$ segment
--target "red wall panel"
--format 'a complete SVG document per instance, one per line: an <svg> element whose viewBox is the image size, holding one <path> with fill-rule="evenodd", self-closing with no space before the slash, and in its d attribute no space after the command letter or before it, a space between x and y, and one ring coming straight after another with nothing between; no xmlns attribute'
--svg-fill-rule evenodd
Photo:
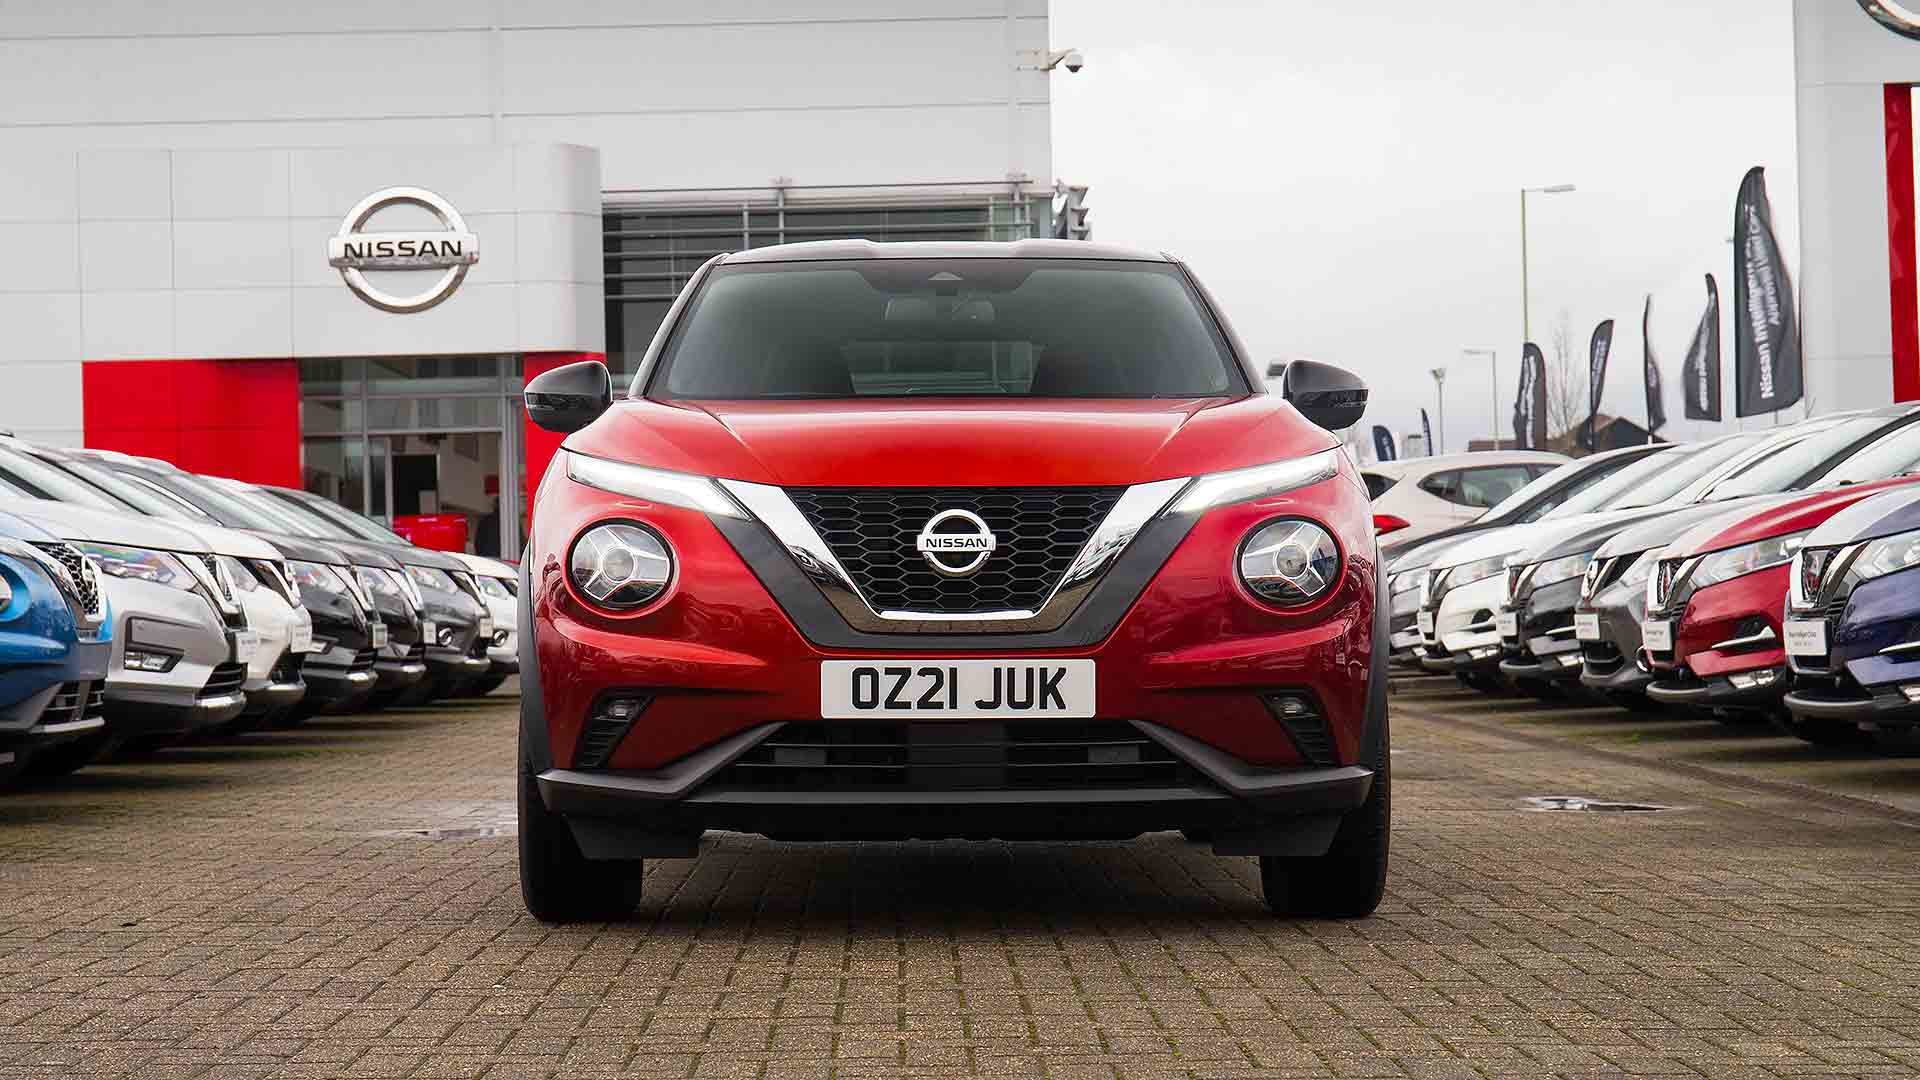
<svg viewBox="0 0 1920 1080"><path fill-rule="evenodd" d="M1888 239L1890 267L1894 401L1920 400L1920 296L1915 292L1920 285L1915 266L1916 250L1913 104L1914 87L1902 84L1888 84L1884 89Z"/></svg>
<svg viewBox="0 0 1920 1080"><path fill-rule="evenodd" d="M188 470L256 482L300 487L300 418L298 365L291 359L208 360L170 359L129 361L89 360L83 364L83 419L86 446L164 459Z"/></svg>

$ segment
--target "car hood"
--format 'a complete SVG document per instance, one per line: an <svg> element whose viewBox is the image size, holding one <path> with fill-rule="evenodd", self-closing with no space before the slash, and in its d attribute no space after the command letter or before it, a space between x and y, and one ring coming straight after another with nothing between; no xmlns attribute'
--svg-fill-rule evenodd
<svg viewBox="0 0 1920 1080"><path fill-rule="evenodd" d="M1525 546L1532 524L1494 528L1460 540L1435 555L1428 564L1430 569L1443 569L1497 556L1509 554Z"/></svg>
<svg viewBox="0 0 1920 1080"><path fill-rule="evenodd" d="M1563 521L1543 520L1530 530L1525 547L1516 554L1516 562L1524 565L1591 551L1622 530L1667 512L1663 507L1641 507L1632 509L1576 516Z"/></svg>
<svg viewBox="0 0 1920 1080"><path fill-rule="evenodd" d="M1815 528L1806 541L1807 547L1837 547L1920 529L1920 485L1909 483L1881 491L1842 510Z"/></svg>
<svg viewBox="0 0 1920 1080"><path fill-rule="evenodd" d="M36 524L64 540L92 542L167 551L210 555L213 551L202 539L185 529L164 521L138 514L96 510L58 502L30 499L0 498L0 509Z"/></svg>
<svg viewBox="0 0 1920 1080"><path fill-rule="evenodd" d="M645 400L620 401L593 424L565 439L565 448L598 457L674 471L783 486L1027 486L1039 484L1126 485L1213 472L1304 456L1338 446L1334 435L1311 424L1278 396L1261 394L1238 399L1119 400L896 398L866 400L668 403Z"/></svg>
<svg viewBox="0 0 1920 1080"><path fill-rule="evenodd" d="M448 553L401 543L384 543L375 541L328 536L311 538L316 542L338 550L347 556L352 563L363 565L390 566L394 564L427 566L449 571L466 570L465 564Z"/></svg>
<svg viewBox="0 0 1920 1080"><path fill-rule="evenodd" d="M1688 556L1716 551L1811 529L1825 522L1840 511L1879 492L1914 483L1914 477L1887 480L1806 494L1756 507L1744 506L1696 525L1675 539L1668 547L1669 557Z"/></svg>
<svg viewBox="0 0 1920 1080"><path fill-rule="evenodd" d="M214 553L244 559L262 559L276 561L284 557L285 553L277 546L250 532L207 523L179 521L169 521L172 525L197 537Z"/></svg>
<svg viewBox="0 0 1920 1080"><path fill-rule="evenodd" d="M502 579L517 579L518 571L511 565L499 560L469 553L451 552L454 557L460 560L473 574Z"/></svg>
<svg viewBox="0 0 1920 1080"><path fill-rule="evenodd" d="M279 550L285 559L340 566L353 564L376 566L397 570L401 564L382 553L372 552L350 555L336 544L308 537L260 530L248 530Z"/></svg>
<svg viewBox="0 0 1920 1080"><path fill-rule="evenodd" d="M0 512L0 536L22 541L37 542L55 541L60 538L33 522L13 514Z"/></svg>

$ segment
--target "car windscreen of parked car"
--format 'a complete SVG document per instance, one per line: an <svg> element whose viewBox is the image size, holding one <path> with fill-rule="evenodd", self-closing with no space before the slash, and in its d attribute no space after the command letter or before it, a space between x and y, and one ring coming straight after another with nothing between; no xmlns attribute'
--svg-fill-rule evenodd
<svg viewBox="0 0 1920 1080"><path fill-rule="evenodd" d="M1868 445L1835 466L1816 481L1816 486L1826 487L1870 482L1920 471L1920 423L1906 425Z"/></svg>
<svg viewBox="0 0 1920 1080"><path fill-rule="evenodd" d="M1712 499L1718 500L1790 490L1823 462L1856 442L1896 422L1888 416L1869 414L1847 419L1783 446L1715 484L1710 493Z"/></svg>
<svg viewBox="0 0 1920 1080"><path fill-rule="evenodd" d="M656 398L743 400L880 398L909 396L1067 398L1197 398L1245 394L1249 387L1212 318L1182 271L1173 264L1146 261L983 259L954 258L772 263L717 267L706 277L674 332L647 393Z"/></svg>

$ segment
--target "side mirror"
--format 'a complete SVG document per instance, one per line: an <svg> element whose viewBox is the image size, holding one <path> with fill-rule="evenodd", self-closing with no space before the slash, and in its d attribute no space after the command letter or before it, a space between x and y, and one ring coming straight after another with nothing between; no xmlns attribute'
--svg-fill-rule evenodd
<svg viewBox="0 0 1920 1080"><path fill-rule="evenodd" d="M1297 360L1288 364L1281 376L1281 394L1309 421L1329 431L1350 428L1364 416L1369 393L1363 381L1351 372L1336 366L1309 360Z"/></svg>
<svg viewBox="0 0 1920 1080"><path fill-rule="evenodd" d="M547 371L528 382L524 395L528 416L540 428L567 435L588 426L612 405L612 385L610 373L604 362L589 360L570 364Z"/></svg>

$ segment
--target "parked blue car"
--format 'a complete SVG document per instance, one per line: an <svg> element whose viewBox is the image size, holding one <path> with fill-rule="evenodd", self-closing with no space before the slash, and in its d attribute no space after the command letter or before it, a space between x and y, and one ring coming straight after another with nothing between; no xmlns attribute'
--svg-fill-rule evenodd
<svg viewBox="0 0 1920 1080"><path fill-rule="evenodd" d="M0 787L30 768L38 770L46 761L59 761L61 747L105 726L102 710L104 682L110 663L112 624L107 597L90 562L79 551L36 526L14 516L0 512Z"/></svg>
<svg viewBox="0 0 1920 1080"><path fill-rule="evenodd" d="M1857 727L1886 739L1910 738L1920 726L1920 482L1878 494L1845 509L1811 532L1795 557L1783 633L1796 681L1785 700L1797 723L1837 729Z"/></svg>

